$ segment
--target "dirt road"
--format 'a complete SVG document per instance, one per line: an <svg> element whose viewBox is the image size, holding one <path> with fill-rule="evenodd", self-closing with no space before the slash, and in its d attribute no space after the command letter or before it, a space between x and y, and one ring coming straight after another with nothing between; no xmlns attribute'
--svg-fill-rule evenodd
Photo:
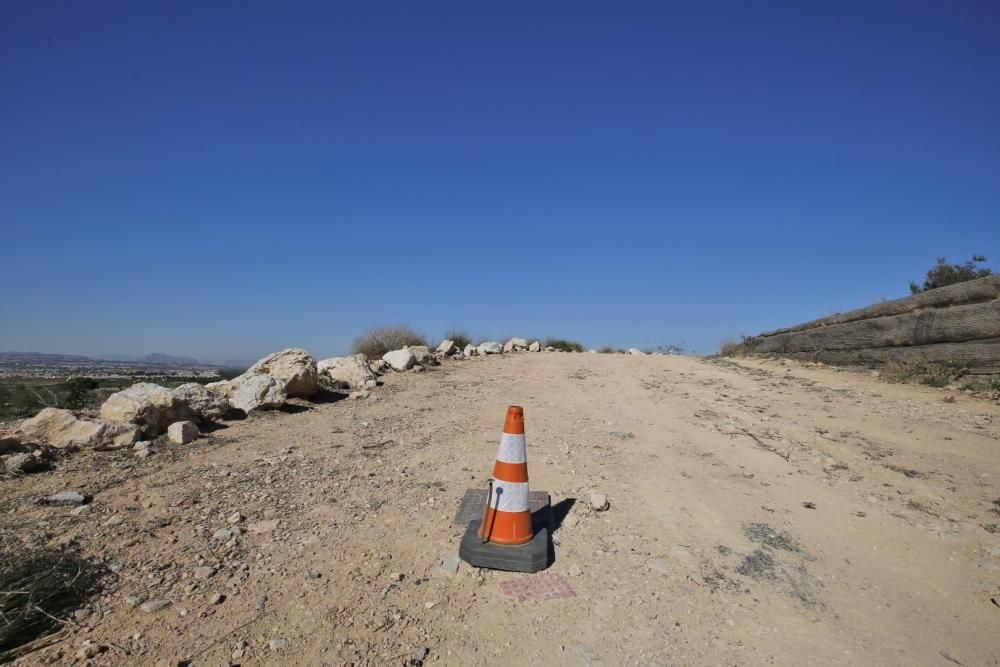
<svg viewBox="0 0 1000 667"><path fill-rule="evenodd" d="M174 656L198 665L339 664L751 665L770 664L987 665L1000 663L1000 407L995 403L927 388L886 384L866 375L773 362L526 352L446 364L426 372L390 375L371 399L305 406L297 413L273 413L232 424L191 445L165 447L145 461L123 452L77 454L52 472L4 483L4 527L46 532L54 542L74 540L89 554L102 555L117 571L113 589L56 645L23 657L24 664L69 659L87 638L105 647L93 664L149 664ZM491 469L507 404L525 408L531 486L551 493L561 519L551 572L563 576L576 597L525 603L502 594L498 583L521 575L440 566L456 552L462 527L451 523L464 489L482 486ZM96 495L92 510L80 516L33 504L41 494L82 486ZM608 494L612 509L594 513L583 502L592 489ZM162 598L171 604L148 614L129 605Z"/></svg>

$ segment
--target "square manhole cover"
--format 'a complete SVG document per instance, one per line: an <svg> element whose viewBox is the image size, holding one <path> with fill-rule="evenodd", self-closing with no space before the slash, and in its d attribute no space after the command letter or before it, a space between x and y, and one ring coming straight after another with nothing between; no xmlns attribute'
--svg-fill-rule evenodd
<svg viewBox="0 0 1000 667"><path fill-rule="evenodd" d="M515 597L520 601L543 601L562 598L569 598L576 597L575 593L562 576L557 574L538 574L531 576L515 578L501 581L498 585L502 593L507 596Z"/></svg>
<svg viewBox="0 0 1000 667"><path fill-rule="evenodd" d="M455 524L467 525L471 521L482 518L486 503L487 489L467 489L460 502L458 510L454 519ZM529 509L533 514L544 508L550 504L550 499L547 491L531 491L529 495Z"/></svg>

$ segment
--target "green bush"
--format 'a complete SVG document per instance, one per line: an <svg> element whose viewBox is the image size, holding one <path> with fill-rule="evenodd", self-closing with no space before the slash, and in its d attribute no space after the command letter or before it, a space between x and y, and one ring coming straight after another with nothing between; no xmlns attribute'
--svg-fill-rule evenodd
<svg viewBox="0 0 1000 667"><path fill-rule="evenodd" d="M404 346L419 346L428 344L424 336L407 326L384 326L371 329L355 339L352 345L353 354L363 353L371 359L379 358L389 351L400 349Z"/></svg>
<svg viewBox="0 0 1000 667"><path fill-rule="evenodd" d="M986 395L991 398L1000 399L1000 375L992 375L994 376L984 377L972 380L963 384L962 388L967 390Z"/></svg>
<svg viewBox="0 0 1000 667"><path fill-rule="evenodd" d="M584 352L584 346L579 342L562 339L551 338L547 338L542 345L543 348L550 347L567 352Z"/></svg>
<svg viewBox="0 0 1000 667"><path fill-rule="evenodd" d="M465 331L458 329L452 329L445 333L445 339L452 340L460 349L464 349L468 345L472 344L472 339Z"/></svg>
<svg viewBox="0 0 1000 667"><path fill-rule="evenodd" d="M963 264L948 264L946 258L942 257L937 259L937 264L926 273L926 277L922 286L913 281L909 281L909 288L913 294L949 285L968 281L992 275L992 271L987 268L980 268L975 265L988 261L986 257L981 255L973 255L970 261Z"/></svg>
<svg viewBox="0 0 1000 667"><path fill-rule="evenodd" d="M89 394L90 390L97 389L100 384L92 378L80 377L69 378L65 383L66 389L66 396L64 400L65 407L74 410L79 410L86 406L89 402Z"/></svg>
<svg viewBox="0 0 1000 667"><path fill-rule="evenodd" d="M620 351L612 346L604 346L600 348L599 347L598 352L604 354L614 354Z"/></svg>

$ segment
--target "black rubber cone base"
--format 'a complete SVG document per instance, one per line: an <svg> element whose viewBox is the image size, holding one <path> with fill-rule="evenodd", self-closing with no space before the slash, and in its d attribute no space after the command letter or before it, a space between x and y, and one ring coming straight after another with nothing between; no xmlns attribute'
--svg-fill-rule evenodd
<svg viewBox="0 0 1000 667"><path fill-rule="evenodd" d="M459 554L461 559L473 566L492 569L532 573L543 570L549 566L549 531L547 527L537 528L531 541L523 545L513 546L504 546L491 543L483 543L478 533L481 521L477 519L469 523L466 531L461 541Z"/></svg>

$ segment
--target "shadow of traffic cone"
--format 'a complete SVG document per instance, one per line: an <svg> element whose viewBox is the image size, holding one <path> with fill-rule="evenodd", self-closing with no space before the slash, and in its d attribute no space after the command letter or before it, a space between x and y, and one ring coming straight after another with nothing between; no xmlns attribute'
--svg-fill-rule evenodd
<svg viewBox="0 0 1000 667"><path fill-rule="evenodd" d="M535 572L545 569L551 561L549 533L551 520L551 507L546 493L539 494L545 497L544 504L538 509L534 524L530 505L523 416L523 408L516 406L509 406L493 471L484 500L483 518L470 521L460 543L459 556L472 566L522 572Z"/></svg>
<svg viewBox="0 0 1000 667"><path fill-rule="evenodd" d="M478 534L486 542L503 545L520 545L530 542L533 536L531 514L529 506L529 490L523 418L523 408L511 405L508 409L488 494L488 502Z"/></svg>

